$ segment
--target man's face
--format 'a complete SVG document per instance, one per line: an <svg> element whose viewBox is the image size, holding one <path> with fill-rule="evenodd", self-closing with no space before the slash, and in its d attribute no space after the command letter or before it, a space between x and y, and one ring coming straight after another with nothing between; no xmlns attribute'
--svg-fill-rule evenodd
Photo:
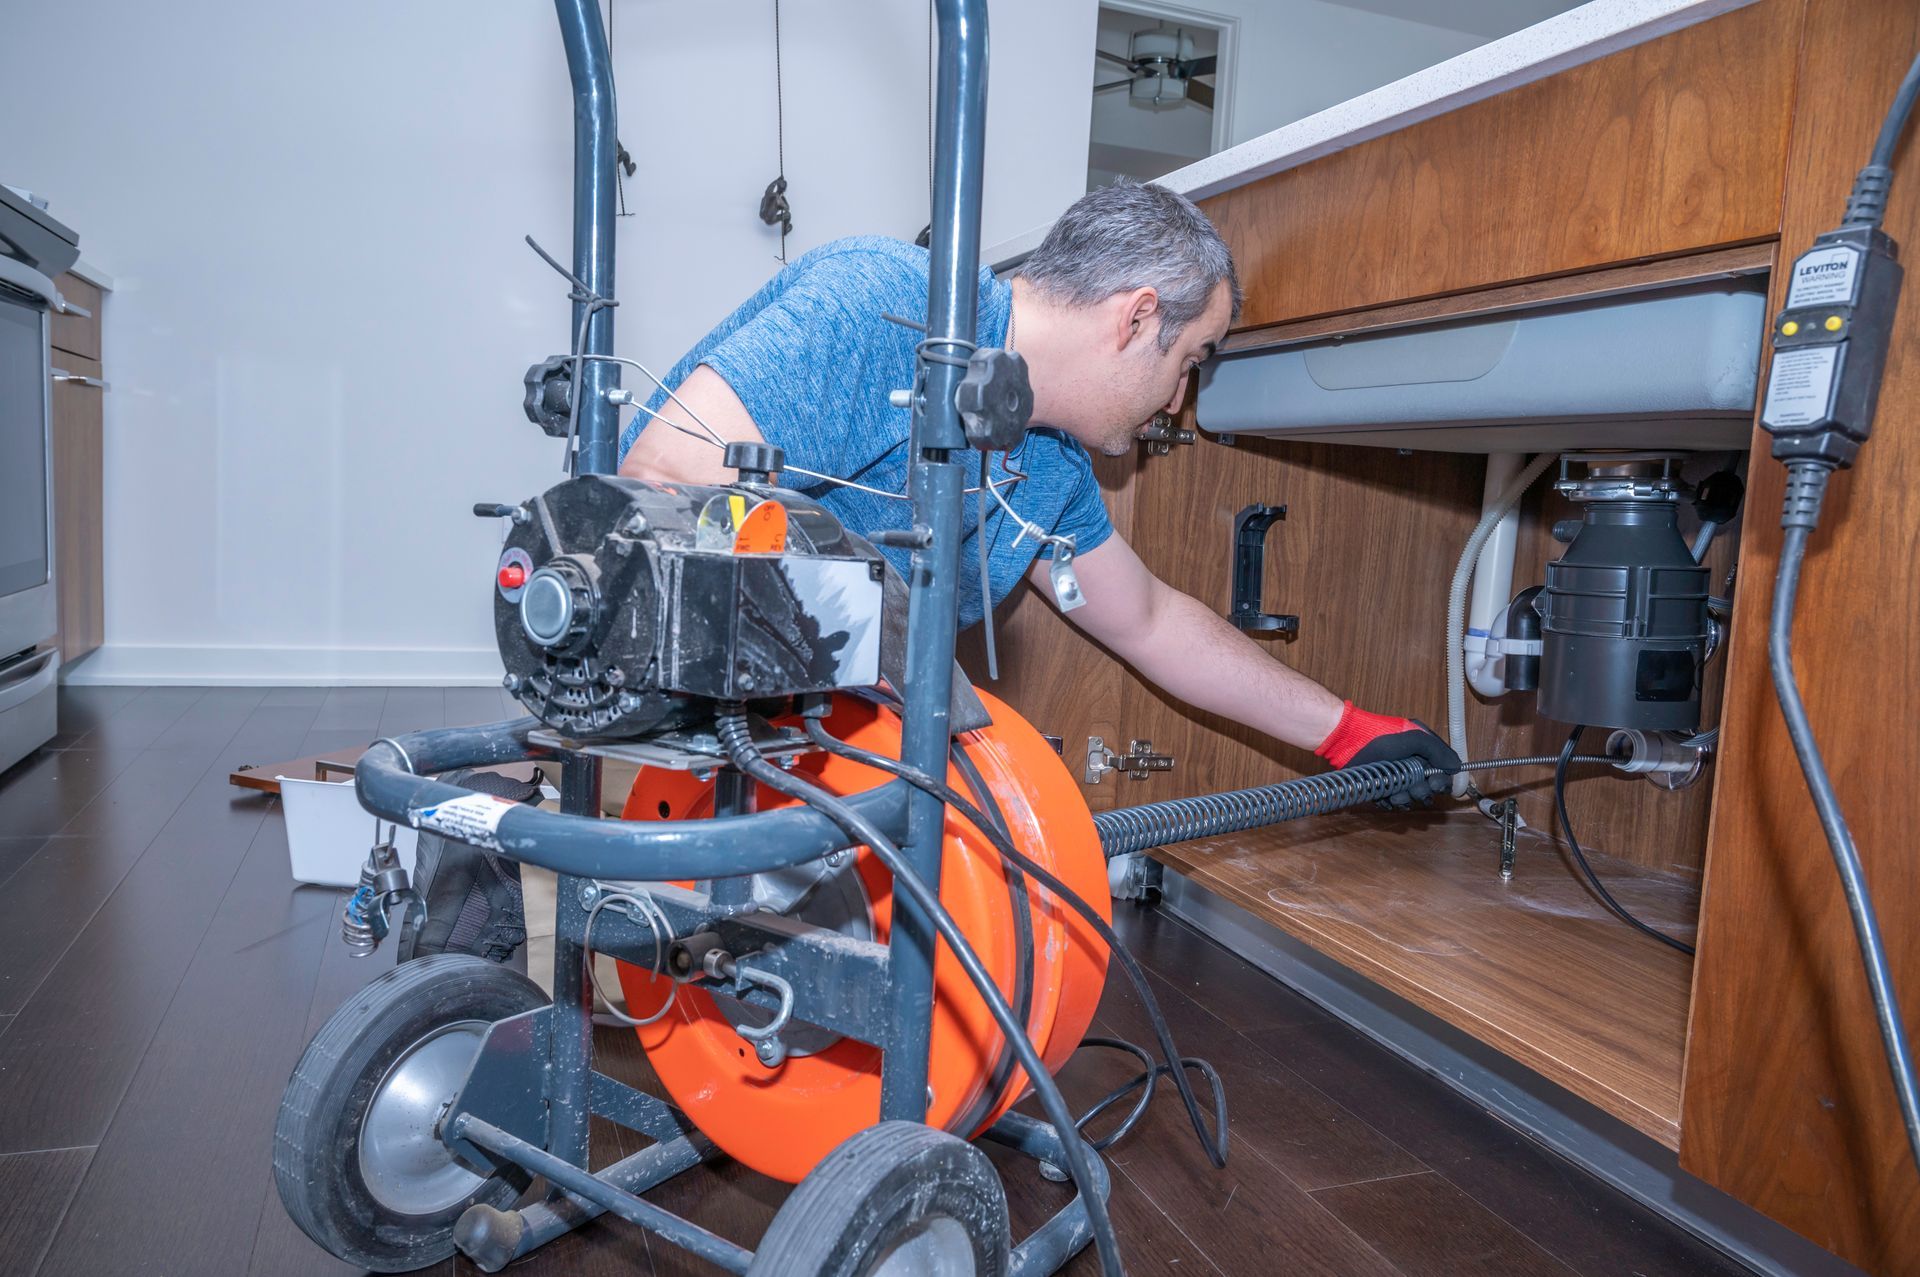
<svg viewBox="0 0 1920 1277"><path fill-rule="evenodd" d="M1142 315L1143 305L1133 301L1118 317L1110 368L1095 370L1099 374L1082 440L1107 456L1123 456L1135 446L1140 430L1162 411L1177 414L1186 395L1189 377L1215 352L1231 320L1231 299L1227 284L1218 283L1205 311L1180 332L1168 349L1160 349L1160 315L1155 297Z"/></svg>

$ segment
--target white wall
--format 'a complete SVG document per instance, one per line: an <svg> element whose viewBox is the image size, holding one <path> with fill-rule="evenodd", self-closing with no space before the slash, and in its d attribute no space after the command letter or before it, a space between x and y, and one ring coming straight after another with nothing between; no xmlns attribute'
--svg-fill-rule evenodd
<svg viewBox="0 0 1920 1277"><path fill-rule="evenodd" d="M107 305L107 646L75 673L99 681L490 681L497 677L488 586L499 531L467 513L473 501L521 499L559 479L559 448L523 420L518 403L525 366L567 345L564 289L519 241L526 232L569 258L571 106L553 12L541 0L294 5L244 0L20 0L8 6L7 47L54 52L9 58L0 86L0 179L44 194L117 286ZM641 165L619 228L617 349L661 368L774 270L777 238L754 214L775 164L770 0L613 0L622 136ZM796 218L790 254L851 232L913 236L926 220L926 16L919 6L880 0L784 0L787 167ZM1094 0L1032 0L995 6L984 241L991 244L1052 217L1083 188L1087 144L1087 51L1093 42Z"/></svg>

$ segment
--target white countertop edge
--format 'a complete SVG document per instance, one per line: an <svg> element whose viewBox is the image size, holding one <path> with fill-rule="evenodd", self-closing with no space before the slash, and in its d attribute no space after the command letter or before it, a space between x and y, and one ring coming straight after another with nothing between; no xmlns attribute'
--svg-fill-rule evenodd
<svg viewBox="0 0 1920 1277"><path fill-rule="evenodd" d="M1756 0L1595 0L1203 159L1155 180L1198 201L1565 70L1749 5ZM1049 227L1042 225L984 251L981 258L998 270L1010 269L1037 247Z"/></svg>
<svg viewBox="0 0 1920 1277"><path fill-rule="evenodd" d="M83 258L73 265L68 272L106 291L112 291L115 286L112 277L87 260Z"/></svg>

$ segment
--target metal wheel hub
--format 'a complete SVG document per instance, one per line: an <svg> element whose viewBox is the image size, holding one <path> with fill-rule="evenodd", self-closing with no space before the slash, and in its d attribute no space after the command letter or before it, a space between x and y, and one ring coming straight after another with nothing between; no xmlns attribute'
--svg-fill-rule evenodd
<svg viewBox="0 0 1920 1277"><path fill-rule="evenodd" d="M402 1051L379 1082L360 1125L358 1145L359 1172L369 1192L382 1207L403 1215L425 1216L444 1211L469 1197L486 1179L460 1164L435 1133L439 1118L466 1077L489 1026L486 1021L468 1020L437 1027Z"/></svg>
<svg viewBox="0 0 1920 1277"><path fill-rule="evenodd" d="M972 1243L964 1226L950 1216L937 1216L926 1221L915 1231L891 1245L881 1256L875 1265L866 1270L866 1277L974 1277L977 1271Z"/></svg>

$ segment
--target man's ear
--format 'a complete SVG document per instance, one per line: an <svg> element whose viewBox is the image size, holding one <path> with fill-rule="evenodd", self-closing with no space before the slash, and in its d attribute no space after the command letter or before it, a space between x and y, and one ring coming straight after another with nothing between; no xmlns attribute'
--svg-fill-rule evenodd
<svg viewBox="0 0 1920 1277"><path fill-rule="evenodd" d="M1149 285L1117 295L1118 305L1114 308L1116 350L1125 350L1135 341L1157 333L1158 315L1158 291Z"/></svg>

